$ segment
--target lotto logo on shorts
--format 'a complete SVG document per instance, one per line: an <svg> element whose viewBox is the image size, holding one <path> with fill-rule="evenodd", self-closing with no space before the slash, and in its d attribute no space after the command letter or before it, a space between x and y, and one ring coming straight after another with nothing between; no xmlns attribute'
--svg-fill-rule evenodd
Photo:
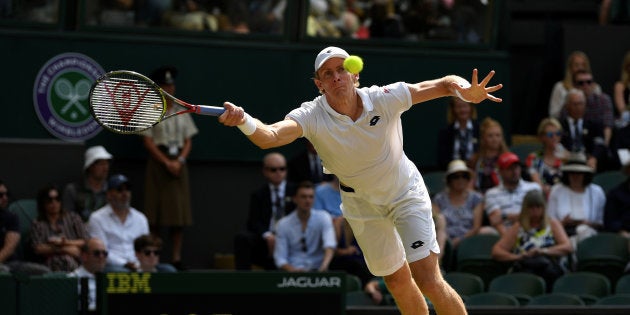
<svg viewBox="0 0 630 315"><path fill-rule="evenodd" d="M416 249L424 245L424 242L423 242L419 240L411 244L411 247L414 249Z"/></svg>
<svg viewBox="0 0 630 315"><path fill-rule="evenodd" d="M103 68L91 58L79 53L63 53L52 58L41 68L35 80L33 90L33 97L35 110L43 126L55 137L69 141L82 141L92 138L102 130L100 126L92 117L89 104L89 95L92 84L104 73Z"/></svg>

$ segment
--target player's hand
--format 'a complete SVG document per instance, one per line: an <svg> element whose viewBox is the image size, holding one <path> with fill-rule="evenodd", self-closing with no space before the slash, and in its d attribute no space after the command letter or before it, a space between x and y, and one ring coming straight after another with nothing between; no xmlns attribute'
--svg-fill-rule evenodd
<svg viewBox="0 0 630 315"><path fill-rule="evenodd" d="M245 113L242 107L239 107L229 102L224 103L225 112L219 116L219 122L227 126L237 126L242 124L245 122L244 115Z"/></svg>
<svg viewBox="0 0 630 315"><path fill-rule="evenodd" d="M494 75L496 71L492 70L481 82L478 82L478 70L474 69L472 74L472 78L469 87L460 85L460 84L455 82L451 83L453 91L458 92L460 97L461 98L469 102L475 103L479 103L484 100L488 99L495 102L502 102L502 99L489 94L502 88L504 86L502 84L498 84L493 86L487 87L488 83Z"/></svg>

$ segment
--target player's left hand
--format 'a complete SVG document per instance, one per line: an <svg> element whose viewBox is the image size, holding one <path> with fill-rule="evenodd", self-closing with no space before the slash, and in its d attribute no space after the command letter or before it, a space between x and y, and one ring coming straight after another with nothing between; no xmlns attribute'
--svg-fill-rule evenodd
<svg viewBox="0 0 630 315"><path fill-rule="evenodd" d="M469 87L460 85L460 84L455 82L451 83L452 88L456 93L461 98L469 102L475 103L479 103L484 100L488 99L495 102L502 102L502 99L489 94L502 88L504 86L502 84L498 84L493 86L487 87L488 83L495 74L494 70L490 71L488 75L480 82L478 82L478 70L474 69L472 74L472 78Z"/></svg>

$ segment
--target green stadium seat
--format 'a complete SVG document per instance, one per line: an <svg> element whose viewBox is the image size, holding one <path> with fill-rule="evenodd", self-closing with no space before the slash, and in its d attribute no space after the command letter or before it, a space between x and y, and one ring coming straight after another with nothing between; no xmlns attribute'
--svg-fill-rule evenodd
<svg viewBox="0 0 630 315"><path fill-rule="evenodd" d="M485 288L484 283L482 278L476 275L468 273L462 272L449 272L444 275L444 278L451 286L461 296L468 296L476 294L485 292Z"/></svg>
<svg viewBox="0 0 630 315"><path fill-rule="evenodd" d="M609 279L601 274L590 272L574 272L563 275L554 282L552 293L565 293L579 296L587 305L593 304L600 299L611 294L611 287Z"/></svg>
<svg viewBox="0 0 630 315"><path fill-rule="evenodd" d="M485 292L468 296L465 302L467 306L512 306L516 307L520 305L517 299L513 296L508 294L495 292Z"/></svg>
<svg viewBox="0 0 630 315"><path fill-rule="evenodd" d="M577 295L564 293L548 293L533 297L526 306L581 306L585 305L584 301L579 297Z"/></svg>
<svg viewBox="0 0 630 315"><path fill-rule="evenodd" d="M534 296L542 295L546 293L546 283L544 279L534 274L521 272L511 273L498 276L491 281L487 292L498 292L510 294L516 297L521 305L525 305L529 303Z"/></svg>

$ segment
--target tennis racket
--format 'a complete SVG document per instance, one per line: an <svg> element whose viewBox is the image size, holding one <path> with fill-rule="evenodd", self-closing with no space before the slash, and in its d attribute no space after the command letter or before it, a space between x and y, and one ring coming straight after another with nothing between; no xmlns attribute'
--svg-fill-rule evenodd
<svg viewBox="0 0 630 315"><path fill-rule="evenodd" d="M92 85L89 95L91 113L98 123L110 131L123 134L134 134L148 129L165 119L185 113L193 113L214 116L219 116L226 110L222 107L202 105L193 105L178 99L166 92L150 79L144 75L131 71L119 70L106 73L102 76ZM176 112L167 112L167 100L171 100L173 104L179 104L183 109Z"/></svg>

